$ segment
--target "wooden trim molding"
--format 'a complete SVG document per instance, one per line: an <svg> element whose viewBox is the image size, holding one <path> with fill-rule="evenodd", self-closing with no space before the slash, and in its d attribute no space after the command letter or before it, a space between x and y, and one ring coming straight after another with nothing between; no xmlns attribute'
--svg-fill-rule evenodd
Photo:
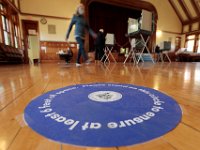
<svg viewBox="0 0 200 150"><path fill-rule="evenodd" d="M199 31L200 29L200 21L199 23Z"/></svg>
<svg viewBox="0 0 200 150"><path fill-rule="evenodd" d="M4 2L8 4L9 4L10 7L15 11L19 13L20 13L20 10L9 0L1 0Z"/></svg>
<svg viewBox="0 0 200 150"><path fill-rule="evenodd" d="M70 20L72 18L62 17L54 16L46 15L36 14L30 13L26 13L21 11L21 7L20 0L18 0L18 5L20 14L24 16L29 16L42 17L56 19L66 20Z"/></svg>
<svg viewBox="0 0 200 150"><path fill-rule="evenodd" d="M20 0L17 0L18 4L18 8L21 15L21 9Z"/></svg>
<svg viewBox="0 0 200 150"><path fill-rule="evenodd" d="M197 31L193 31L184 33L186 35L195 34L199 34L200 32L199 30L195 30Z"/></svg>
<svg viewBox="0 0 200 150"><path fill-rule="evenodd" d="M192 23L199 22L200 18L200 17L198 17L192 20L183 22L183 25L192 24Z"/></svg>
<svg viewBox="0 0 200 150"><path fill-rule="evenodd" d="M65 20L69 20L72 18L63 17L53 16L45 15L35 14L29 13L25 13L21 12L21 15L25 16L29 16L42 17L49 18L58 19Z"/></svg>
<svg viewBox="0 0 200 150"><path fill-rule="evenodd" d="M182 35L182 33L175 32L171 31L163 31L162 29L162 32L171 34Z"/></svg>

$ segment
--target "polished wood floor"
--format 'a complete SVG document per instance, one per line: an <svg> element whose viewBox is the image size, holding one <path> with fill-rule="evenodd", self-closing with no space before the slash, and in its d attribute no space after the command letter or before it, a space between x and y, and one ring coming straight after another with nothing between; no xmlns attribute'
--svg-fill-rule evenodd
<svg viewBox="0 0 200 150"><path fill-rule="evenodd" d="M48 91L70 85L83 83L102 82L126 83L144 86L159 90L174 98L181 105L183 112L182 122L172 131L166 134L161 137L145 143L134 146L128 147L98 148L84 148L67 145L63 145L63 150L199 150L200 148L200 63L182 63L175 62L171 63L158 63L154 64L150 63L145 63L135 66L132 64L128 64L124 65L120 63L107 65L107 66L96 64L85 65L78 68L73 64L68 65L58 64L42 64L34 66L24 65L10 65L0 66L0 150L60 150L60 144L49 140L39 135L26 126L22 119L24 109L29 102L34 98Z"/></svg>

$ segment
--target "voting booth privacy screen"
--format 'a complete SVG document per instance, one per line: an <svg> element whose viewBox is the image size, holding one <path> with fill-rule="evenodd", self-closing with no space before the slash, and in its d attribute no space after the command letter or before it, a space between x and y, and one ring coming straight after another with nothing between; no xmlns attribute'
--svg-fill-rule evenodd
<svg viewBox="0 0 200 150"><path fill-rule="evenodd" d="M108 45L114 45L115 44L114 40L115 42L115 38L113 33L107 33L105 38L106 38L105 44Z"/></svg>
<svg viewBox="0 0 200 150"><path fill-rule="evenodd" d="M138 31L141 30L152 32L153 30L153 16L152 12L144 10L142 10L141 15L141 17L137 19L131 18L128 19L128 34L130 34Z"/></svg>

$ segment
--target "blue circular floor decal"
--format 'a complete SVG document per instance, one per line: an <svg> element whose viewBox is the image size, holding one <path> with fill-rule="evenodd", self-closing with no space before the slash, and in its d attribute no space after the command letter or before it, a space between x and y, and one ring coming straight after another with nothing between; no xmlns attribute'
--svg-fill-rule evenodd
<svg viewBox="0 0 200 150"><path fill-rule="evenodd" d="M108 147L132 145L148 141L161 136L165 134L177 126L181 119L182 112L178 104L170 97L156 90L144 87L125 84L101 83L97 83L95 84L86 84L70 86L52 91L38 97L29 103L25 110L24 117L26 122L33 130L49 139L63 143L83 146Z"/></svg>

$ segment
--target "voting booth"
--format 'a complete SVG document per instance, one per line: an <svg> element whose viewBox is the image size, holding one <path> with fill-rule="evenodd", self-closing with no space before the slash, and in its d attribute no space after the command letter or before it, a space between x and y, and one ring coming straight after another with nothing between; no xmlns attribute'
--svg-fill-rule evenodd
<svg viewBox="0 0 200 150"><path fill-rule="evenodd" d="M134 63L138 64L141 61L143 61L142 54L143 54L145 49L146 49L151 58L151 60L154 64L154 61L150 53L150 51L148 47L147 46L148 42L153 31L154 31L153 16L152 12L146 11L147 10L142 10L141 16L139 19L129 18L128 21L128 32L126 36L129 38L129 43L130 41L131 48L124 62L125 64L129 57L131 57L132 58ZM138 52L138 56L136 55L136 51L138 45L140 47L140 51ZM147 38L144 38L145 37Z"/></svg>
<svg viewBox="0 0 200 150"><path fill-rule="evenodd" d="M115 44L115 38L113 33L107 33L105 38L106 38L105 44L104 53L103 57L101 58L101 62L105 63L108 62L110 63L110 58L108 57L112 56L111 57L115 63L116 61L116 60L113 55L112 52L113 48Z"/></svg>

